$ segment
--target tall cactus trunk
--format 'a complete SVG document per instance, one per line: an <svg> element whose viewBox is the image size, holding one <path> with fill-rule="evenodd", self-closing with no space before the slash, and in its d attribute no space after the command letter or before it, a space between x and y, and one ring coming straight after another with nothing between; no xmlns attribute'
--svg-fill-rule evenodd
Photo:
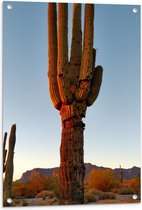
<svg viewBox="0 0 142 210"><path fill-rule="evenodd" d="M84 171L85 173L84 161L83 156L84 158L84 152L83 147L84 143L83 132L85 124L83 123L81 119L75 118L71 120L66 121L65 126L63 122L62 133L62 137L60 151L60 159L61 157L60 166L60 181L61 197L61 201L60 199L61 204L83 204L84 200Z"/></svg>
<svg viewBox="0 0 142 210"><path fill-rule="evenodd" d="M11 192L13 176L13 166L14 150L16 138L16 124L14 124L13 126L12 124L9 140L8 156L7 158L5 170L5 176L3 188L3 204L4 206L8 206L9 204L7 203L7 199L10 198L11 198Z"/></svg>

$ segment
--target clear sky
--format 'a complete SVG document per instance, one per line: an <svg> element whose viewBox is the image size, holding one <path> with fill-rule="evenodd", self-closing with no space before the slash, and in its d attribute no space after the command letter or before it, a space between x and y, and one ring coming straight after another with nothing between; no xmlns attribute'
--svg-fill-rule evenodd
<svg viewBox="0 0 142 210"><path fill-rule="evenodd" d="M59 113L53 107L50 99L48 90L47 71L48 67L47 56L47 3L13 2L11 11L7 9L8 2L4 2L3 7L3 92L3 135L5 131L10 132L10 128L13 123L16 123L17 127L14 163L14 180L20 178L23 172L32 169L36 167L47 168L59 166L60 160L59 151L61 139L61 125ZM84 120L86 126L85 130L84 153L84 160L93 164L115 168L121 164L123 168L128 168L135 165L140 167L140 7L132 5L110 5L98 4L95 6L94 39L94 47L98 49L97 54L96 65L100 64L104 67L103 81L100 93L98 99L91 107L87 109L87 114ZM72 6L70 3L69 8L69 47L71 39L71 20ZM137 8L137 13L133 13L133 8ZM82 11L85 9L83 5Z"/></svg>

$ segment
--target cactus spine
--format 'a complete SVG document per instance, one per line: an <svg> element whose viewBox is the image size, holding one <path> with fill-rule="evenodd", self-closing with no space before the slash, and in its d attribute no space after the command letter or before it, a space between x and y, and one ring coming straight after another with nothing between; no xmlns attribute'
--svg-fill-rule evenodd
<svg viewBox="0 0 142 210"><path fill-rule="evenodd" d="M11 198L11 192L13 176L13 166L14 150L16 138L16 124L14 124L13 126L12 124L9 140L9 145L7 158L6 162L6 166L5 163L6 156L5 154L6 152L5 147L7 134L6 132L4 136L3 149L4 152L3 153L4 160L3 158L4 167L3 171L5 172L5 176L3 188L3 202L4 206L8 206L7 199L7 198Z"/></svg>
<svg viewBox="0 0 142 210"><path fill-rule="evenodd" d="M59 110L60 112L62 124L62 137L60 151L60 175L61 203L76 204L84 203L84 174L85 170L84 163L84 153L83 146L84 142L83 133L85 126L81 119L85 117L87 106L91 106L98 96L102 81L102 75L103 69L100 65L95 68L96 51L93 47L94 15L94 4L86 4L85 8L84 35L83 50L82 47L81 12L81 4L73 4L72 33L72 40L70 61L68 61L68 27L67 23L68 19L68 4L64 3L58 3L58 35L57 32L57 20L56 3L49 3L48 6L48 76L50 97L55 108Z"/></svg>

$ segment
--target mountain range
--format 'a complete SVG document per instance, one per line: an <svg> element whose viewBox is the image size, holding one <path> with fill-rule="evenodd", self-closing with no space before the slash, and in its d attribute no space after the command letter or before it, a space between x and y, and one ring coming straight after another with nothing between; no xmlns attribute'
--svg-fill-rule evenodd
<svg viewBox="0 0 142 210"><path fill-rule="evenodd" d="M55 167L53 168L46 168L48 169L42 168L35 168L31 170L28 170L22 174L21 178L18 180L16 181L25 183L30 181L34 179L34 177L41 176L45 177L48 176L57 176L59 173L59 167ZM135 166L131 167L133 168L126 169L122 168L123 178L124 179L130 179L140 175L140 168ZM91 170L95 168L96 169L107 170L105 169L110 169L112 168L110 168L99 166L94 165L90 163L85 163L85 177ZM117 178L119 176L120 168L116 168L111 170L115 171L114 172Z"/></svg>

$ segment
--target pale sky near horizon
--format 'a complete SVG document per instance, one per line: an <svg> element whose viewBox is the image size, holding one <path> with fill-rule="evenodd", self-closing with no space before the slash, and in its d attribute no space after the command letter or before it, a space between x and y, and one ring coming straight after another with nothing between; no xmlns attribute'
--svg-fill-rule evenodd
<svg viewBox="0 0 142 210"><path fill-rule="evenodd" d="M60 160L59 151L60 147L61 125L59 113L53 107L49 97L47 75L48 66L47 61L47 3L13 2L11 11L7 9L8 2L4 2L3 7L3 80L3 132L10 132L10 127L15 122L17 126L17 138L15 147L14 168L14 180L20 178L23 172L37 167L44 168L59 166ZM95 7L95 20L94 45L97 49L97 54L96 65L100 64L104 67L103 82L99 96L95 104L87 109L87 113L84 121L86 125L84 143L84 160L96 165L117 168L120 164L124 168L128 168L135 165L140 167L140 6L128 5L111 5L97 4ZM71 15L72 5L69 3L69 47L71 38ZM133 13L133 8L137 8L137 13Z"/></svg>

